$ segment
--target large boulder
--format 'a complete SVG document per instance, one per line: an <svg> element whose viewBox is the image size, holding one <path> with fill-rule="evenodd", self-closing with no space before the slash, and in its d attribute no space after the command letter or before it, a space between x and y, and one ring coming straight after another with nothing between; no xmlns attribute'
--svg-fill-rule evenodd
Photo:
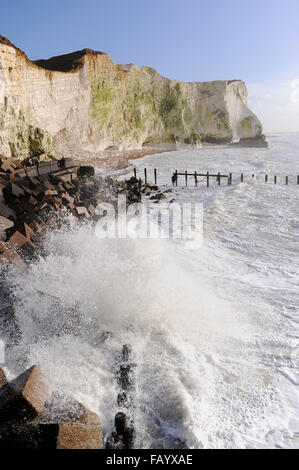
<svg viewBox="0 0 299 470"><path fill-rule="evenodd" d="M0 240L5 240L6 238L6 231L14 226L14 222L2 216L0 216Z"/></svg>
<svg viewBox="0 0 299 470"><path fill-rule="evenodd" d="M101 423L99 417L75 400L68 397L57 394L53 394L52 399L46 403L41 414L36 418L30 422L12 423L0 425L0 448L7 447L13 448L22 447L29 447L41 449L102 449L103 437Z"/></svg>
<svg viewBox="0 0 299 470"><path fill-rule="evenodd" d="M36 420L37 427L40 432L44 433L44 438L39 441L38 445L42 448L47 448L54 447L57 449L101 449L103 436L102 431L101 422L97 414L90 411L80 403L72 398L60 395L56 393L51 401L45 405L43 413ZM52 437L49 441L48 437L50 432Z"/></svg>
<svg viewBox="0 0 299 470"><path fill-rule="evenodd" d="M47 424L27 423L25 424L14 424L10 426L0 426L0 448L17 448L24 445L28 447L40 449L77 449L81 450L90 449L102 449L102 431L100 426L93 426L81 424L61 424L53 423Z"/></svg>
<svg viewBox="0 0 299 470"><path fill-rule="evenodd" d="M62 424L82 424L94 426L100 426L101 424L100 420L97 414L89 410L79 402L72 398L55 392L52 397L52 399L45 404L43 412L35 421L41 424L59 423Z"/></svg>
<svg viewBox="0 0 299 470"><path fill-rule="evenodd" d="M102 449L102 432L100 426L92 426L81 424L60 424L58 427L56 439L56 449Z"/></svg>
<svg viewBox="0 0 299 470"><path fill-rule="evenodd" d="M45 404L51 397L51 385L38 366L33 366L14 380L3 387L2 387L0 395L0 417L2 422L19 421L28 421L35 418L42 413Z"/></svg>

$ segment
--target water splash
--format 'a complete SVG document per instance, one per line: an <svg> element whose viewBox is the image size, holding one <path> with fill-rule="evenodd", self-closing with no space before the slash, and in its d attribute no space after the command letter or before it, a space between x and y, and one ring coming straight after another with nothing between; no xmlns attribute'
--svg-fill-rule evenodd
<svg viewBox="0 0 299 470"><path fill-rule="evenodd" d="M132 344L136 361L136 426L138 447L228 447L297 447L296 432L298 425L296 418L298 387L296 371L296 336L294 328L296 305L296 272L289 267L287 251L293 249L293 233L281 223L282 237L271 227L272 239L259 230L263 214L272 208L263 188L264 199L253 185L246 183L241 189L237 184L228 191L210 188L205 216L205 243L201 249L187 249L183 241L159 240L103 240L98 238L94 227L86 226L49 234L46 243L48 255L9 275L17 305L17 316L23 332L22 340L7 352L7 366L13 375L36 362L50 376L58 389L68 393L99 414L107 434L112 430L118 392L114 370L123 344ZM181 200L199 196L190 190L180 193ZM284 193L280 191L281 201L276 203L283 217ZM275 244L282 249L281 257L276 253ZM228 150L230 158L235 159L235 150ZM177 152L170 158L180 158ZM254 155L253 164L259 159Z"/></svg>

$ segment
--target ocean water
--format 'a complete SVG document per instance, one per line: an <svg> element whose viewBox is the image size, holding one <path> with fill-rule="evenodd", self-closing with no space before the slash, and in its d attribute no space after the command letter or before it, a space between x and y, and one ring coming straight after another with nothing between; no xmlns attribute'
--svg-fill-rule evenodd
<svg viewBox="0 0 299 470"><path fill-rule="evenodd" d="M132 345L136 367L135 420L138 448L299 448L299 218L299 186L295 183L299 170L299 134L279 134L268 137L270 149L250 149L219 147L188 149L145 157L133 162L139 175L146 166L151 181L153 167L158 169L158 183L165 190L171 187L171 175L176 170L233 173L233 184L217 186L215 180L208 189L203 180L196 189L191 177L187 189L182 176L177 187L166 196L179 202L204 202L204 239L201 247L184 240L159 240L147 239L103 240L97 237L95 229L87 225L49 234L46 241L47 255L26 267L11 270L9 276L23 333L20 343L6 351L6 369L11 377L33 364L39 364L52 380L56 388L74 397L100 415L106 433L112 432L114 415L119 409L116 403L118 390L115 378L123 343ZM120 178L133 174L131 169L119 175ZM275 173L278 177L278 185L272 184ZM240 183L240 172L244 172L244 184ZM264 174L269 174L269 183L264 182ZM285 175L289 175L289 186L285 185Z"/></svg>

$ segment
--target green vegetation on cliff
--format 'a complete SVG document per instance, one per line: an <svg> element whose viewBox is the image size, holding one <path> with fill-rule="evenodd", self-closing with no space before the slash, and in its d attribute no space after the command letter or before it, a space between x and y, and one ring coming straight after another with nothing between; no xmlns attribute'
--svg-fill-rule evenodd
<svg viewBox="0 0 299 470"><path fill-rule="evenodd" d="M166 92L161 102L159 111L164 125L165 133L170 132L177 137L181 137L178 135L176 136L175 134L182 130L184 125L183 120L183 113L187 103L183 98L180 84L176 82L175 86L171 86L171 84L167 82Z"/></svg>
<svg viewBox="0 0 299 470"><path fill-rule="evenodd" d="M180 83L173 84L169 81L149 80L149 72L143 70L138 73L134 73L126 83L116 84L106 78L92 83L92 89L90 109L90 116L92 120L97 122L100 134L109 134L113 129L116 139L133 139L139 141L174 141L179 140L184 133L184 121L183 116L186 109L187 103L182 94Z"/></svg>
<svg viewBox="0 0 299 470"><path fill-rule="evenodd" d="M0 133L0 146L7 149L5 153L14 157L22 159L30 157L37 157L43 154L52 155L56 155L52 147L52 140L50 134L46 131L40 128L31 125L27 123L23 114L20 110L16 116L13 109L10 109L11 119L12 125L8 129L5 140ZM4 123L4 114L2 117L0 111L0 128Z"/></svg>
<svg viewBox="0 0 299 470"><path fill-rule="evenodd" d="M222 109L218 109L212 112L212 113L215 117L217 121L217 129L219 129L219 130L223 127L229 131L230 129L229 120L229 116L227 111Z"/></svg>
<svg viewBox="0 0 299 470"><path fill-rule="evenodd" d="M241 122L241 124L242 132L245 138L251 136L256 125L256 121L254 120L252 116L248 116L248 117L243 119ZM258 126L258 131L259 131L257 136L261 136L263 131L261 125Z"/></svg>

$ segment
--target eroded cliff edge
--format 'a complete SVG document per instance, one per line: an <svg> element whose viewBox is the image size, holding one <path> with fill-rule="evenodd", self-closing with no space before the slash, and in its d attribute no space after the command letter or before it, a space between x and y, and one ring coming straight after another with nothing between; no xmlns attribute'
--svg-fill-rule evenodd
<svg viewBox="0 0 299 470"><path fill-rule="evenodd" d="M86 49L74 53L35 62L30 61L25 54L0 35L0 153L19 158L42 154L71 154L75 156L83 151L94 152L102 151L112 146L121 149L139 149L145 144L156 145L163 142L194 144L201 142L227 143L237 139L258 139L262 137L262 126L255 114L250 111L247 105L247 89L245 83L239 80L187 83L170 80L161 76L153 68L130 65L116 65L107 54Z"/></svg>

